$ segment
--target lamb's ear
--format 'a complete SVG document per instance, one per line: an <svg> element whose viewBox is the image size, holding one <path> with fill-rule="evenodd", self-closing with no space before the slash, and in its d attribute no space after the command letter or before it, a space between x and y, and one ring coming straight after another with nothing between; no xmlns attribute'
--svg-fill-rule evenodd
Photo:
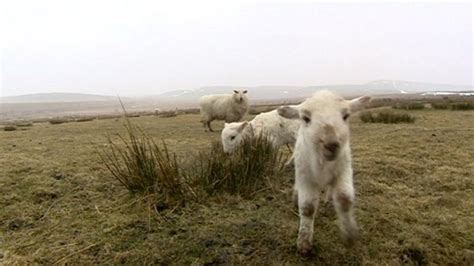
<svg viewBox="0 0 474 266"><path fill-rule="evenodd" d="M238 94L238 91L236 90L234 90L234 93Z"/></svg>
<svg viewBox="0 0 474 266"><path fill-rule="evenodd" d="M349 101L350 109L351 112L356 112L362 109L366 104L370 102L371 98L370 96L363 96L351 100Z"/></svg>
<svg viewBox="0 0 474 266"><path fill-rule="evenodd" d="M249 91L246 90L244 90L243 93L245 94Z"/></svg>
<svg viewBox="0 0 474 266"><path fill-rule="evenodd" d="M242 132L244 129L248 124L248 122L246 121L244 122L239 126L237 130L238 132Z"/></svg>
<svg viewBox="0 0 474 266"><path fill-rule="evenodd" d="M299 118L299 114L298 109L288 106L280 106L282 107L278 107L277 111L279 115L285 118L290 119L297 119Z"/></svg>

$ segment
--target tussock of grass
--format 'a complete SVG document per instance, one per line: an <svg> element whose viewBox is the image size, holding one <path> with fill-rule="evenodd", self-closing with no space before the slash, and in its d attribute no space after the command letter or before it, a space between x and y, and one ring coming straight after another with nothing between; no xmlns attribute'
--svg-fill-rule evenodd
<svg viewBox="0 0 474 266"><path fill-rule="evenodd" d="M132 125L127 118L125 126L127 133L125 137L119 135L120 140L119 143L114 142L110 136L107 137L110 148L108 151L104 150L100 155L105 166L116 179L132 193L155 194L159 196L168 204L182 204L189 196L193 195L192 190L181 172L175 155L169 152L165 142L160 146L140 130Z"/></svg>
<svg viewBox="0 0 474 266"><path fill-rule="evenodd" d="M431 103L432 108L434 109L438 109L443 110L450 109L454 111L461 111L470 110L474 110L474 103L470 102L461 102L459 103Z"/></svg>
<svg viewBox="0 0 474 266"><path fill-rule="evenodd" d="M8 125L4 126L3 130L6 131L13 131L17 130L17 127L14 125Z"/></svg>
<svg viewBox="0 0 474 266"><path fill-rule="evenodd" d="M229 154L224 153L220 142L214 142L210 151L200 153L198 159L198 164L194 169L194 175L207 193L212 194L219 192L227 192L233 194L237 194L243 197L250 197L260 190L267 188L269 185L268 179L282 171L285 161L278 148L274 147L269 139L266 136L262 135L255 138L246 139L235 153Z"/></svg>
<svg viewBox="0 0 474 266"><path fill-rule="evenodd" d="M388 111L383 111L376 113L376 114L372 112L367 111L361 113L360 116L361 121L365 123L384 123L388 124L399 123L414 123L415 119L416 118L408 114L403 114L395 113Z"/></svg>
<svg viewBox="0 0 474 266"><path fill-rule="evenodd" d="M83 118L79 118L74 121L78 122L85 122L92 121L96 119L96 117L81 117Z"/></svg>
<svg viewBox="0 0 474 266"><path fill-rule="evenodd" d="M394 102L394 99L390 98L375 98L370 101L370 102L367 106L367 108L375 108L387 106L392 106Z"/></svg>
<svg viewBox="0 0 474 266"><path fill-rule="evenodd" d="M460 111L467 110L474 110L474 103L470 103L466 102L467 103L455 103L451 104L451 109L454 110L462 110Z"/></svg>
<svg viewBox="0 0 474 266"><path fill-rule="evenodd" d="M33 125L33 123L29 121L22 121L24 122L19 122L15 124L15 126L20 127L32 127Z"/></svg>
<svg viewBox="0 0 474 266"><path fill-rule="evenodd" d="M164 118L176 117L178 115L177 111L162 111L164 112L160 112L158 115L159 117Z"/></svg>
<svg viewBox="0 0 474 266"><path fill-rule="evenodd" d="M113 119L117 119L123 117L120 115L108 114L110 115L98 115L97 118L99 120Z"/></svg>
<svg viewBox="0 0 474 266"><path fill-rule="evenodd" d="M407 110L421 110L425 108L425 106L423 103L419 102L415 102L413 103L398 103L392 106L392 108L396 109Z"/></svg>
<svg viewBox="0 0 474 266"><path fill-rule="evenodd" d="M431 103L431 107L434 109L436 109L445 110L450 108L450 105L447 103Z"/></svg>
<svg viewBox="0 0 474 266"><path fill-rule="evenodd" d="M67 120L69 119L54 118L56 119L51 119L50 118L49 123L53 125L66 123L71 121Z"/></svg>
<svg viewBox="0 0 474 266"><path fill-rule="evenodd" d="M146 194L155 193L163 196L166 201L176 202L188 198L192 198L196 195L190 185L192 181L197 191L204 191L209 195L221 192L239 195L243 197L250 197L260 190L264 189L269 186L268 178L280 172L284 166L285 158L266 136L262 135L255 138L245 140L238 150L232 154L225 154L220 142L215 142L209 151L201 152L191 160L186 160L186 167L178 162L175 155L167 149L165 142L161 146L156 144L153 140L131 124L130 120L126 119L125 129L127 133L125 137L119 136L119 142L114 142L111 136L107 137L110 149L104 150L101 154L102 160L105 166L116 179L131 192Z"/></svg>

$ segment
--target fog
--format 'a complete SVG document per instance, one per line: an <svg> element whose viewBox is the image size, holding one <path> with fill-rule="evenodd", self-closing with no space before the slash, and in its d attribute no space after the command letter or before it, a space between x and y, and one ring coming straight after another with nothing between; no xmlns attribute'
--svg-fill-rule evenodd
<svg viewBox="0 0 474 266"><path fill-rule="evenodd" d="M1 96L46 92L77 92L101 94L140 95L152 94L175 89L188 89L216 85L254 86L263 85L293 85L298 86L363 83L379 79L388 79L464 85L473 85L472 3L362 3L358 4L242 2L228 1L171 1L166 2L146 1L10 1L1 3L2 43Z"/></svg>

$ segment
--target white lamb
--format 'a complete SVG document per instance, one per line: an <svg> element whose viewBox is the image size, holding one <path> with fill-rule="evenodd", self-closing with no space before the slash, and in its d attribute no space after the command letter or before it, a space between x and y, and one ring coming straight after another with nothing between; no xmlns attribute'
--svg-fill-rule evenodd
<svg viewBox="0 0 474 266"><path fill-rule="evenodd" d="M223 120L228 123L232 122L236 122L241 120L248 110L249 105L247 95L246 97L247 90L240 91L234 90L234 94L207 95L200 97L200 110L202 118L202 122L205 128L207 127L212 133L211 122L214 120Z"/></svg>
<svg viewBox="0 0 474 266"><path fill-rule="evenodd" d="M298 130L299 124L296 120L288 119L281 117L275 109L273 111L261 113L249 122L247 121L242 122L226 123L221 135L224 152L229 153L233 153L240 145L244 139L253 137L263 133L269 137L275 147L278 147L284 145L289 145L293 146L296 141L296 134Z"/></svg>
<svg viewBox="0 0 474 266"><path fill-rule="evenodd" d="M318 205L321 191L325 190L331 194L339 222L339 227L343 237L350 245L358 236L358 227L353 214L353 206L355 199L355 194L353 186L353 175L351 163L351 153L349 141L349 129L348 118L350 114L360 109L369 101L371 97L365 96L348 101L328 91L319 91L297 107L284 106L278 108L278 113L282 116L289 119L297 119L300 124L294 151L295 175L295 189L300 219L297 247L300 254L308 254L312 248L314 220Z"/></svg>

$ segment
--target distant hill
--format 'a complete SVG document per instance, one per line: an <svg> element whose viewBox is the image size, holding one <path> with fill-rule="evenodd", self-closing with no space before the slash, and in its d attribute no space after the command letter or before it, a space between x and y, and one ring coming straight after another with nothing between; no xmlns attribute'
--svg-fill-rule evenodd
<svg viewBox="0 0 474 266"><path fill-rule="evenodd" d="M16 96L1 97L0 100L1 103L47 103L70 102L93 102L104 101L117 100L117 96L95 95L91 94L73 93L38 93L36 94L31 94Z"/></svg>
<svg viewBox="0 0 474 266"><path fill-rule="evenodd" d="M299 100L307 97L318 90L327 89L332 90L346 97L352 97L364 94L373 95L386 95L409 94L432 92L473 91L473 86L465 86L438 84L392 80L378 80L363 84L350 84L307 86L262 86L246 87L251 102L272 101ZM134 105L139 105L144 102L152 103L161 106L173 106L179 104L185 104L191 106L196 106L199 98L204 95L211 94L231 93L234 90L243 88L238 86L207 86L194 89L182 90L174 90L154 95L150 95L143 97L122 97L123 100ZM38 94L33 94L0 98L0 103L48 103L71 102L85 102L118 101L116 96L86 94L76 93L40 93Z"/></svg>
<svg viewBox="0 0 474 266"><path fill-rule="evenodd" d="M249 96L252 101L295 99L301 99L309 96L317 90L328 89L339 93L347 97L355 96L364 94L375 95L385 95L408 94L437 91L468 91L473 90L473 86L463 86L404 81L388 80L378 80L363 84L351 84L331 85L309 86L267 86L245 87L249 92ZM190 90L174 90L150 97L158 101L183 102L196 102L201 96L209 94L232 93L233 90L243 88L236 86L209 86Z"/></svg>

